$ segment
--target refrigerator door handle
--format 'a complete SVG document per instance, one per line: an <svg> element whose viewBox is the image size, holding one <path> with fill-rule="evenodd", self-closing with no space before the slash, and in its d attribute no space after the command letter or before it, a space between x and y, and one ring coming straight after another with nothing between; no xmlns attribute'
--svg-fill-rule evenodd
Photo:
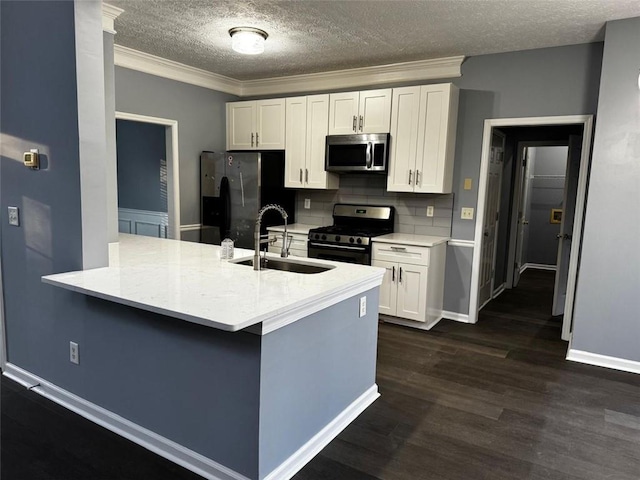
<svg viewBox="0 0 640 480"><path fill-rule="evenodd" d="M231 225L231 209L230 188L228 179L225 175L221 180L220 187L220 234L221 240L229 236Z"/></svg>

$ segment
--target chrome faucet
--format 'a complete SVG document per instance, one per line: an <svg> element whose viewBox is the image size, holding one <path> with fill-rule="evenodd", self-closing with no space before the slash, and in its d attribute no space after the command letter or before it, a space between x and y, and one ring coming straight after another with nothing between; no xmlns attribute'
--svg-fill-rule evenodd
<svg viewBox="0 0 640 480"><path fill-rule="evenodd" d="M261 226L262 218L265 212L271 210L276 210L281 214L284 220L284 228L282 248L280 256L284 258L288 257L287 238L288 238L287 231L287 221L288 215L284 209L284 208L276 204L267 204L257 214L254 236L255 247L253 264L254 270L261 270L260 251L261 245L271 242L268 238L263 239L261 235Z"/></svg>

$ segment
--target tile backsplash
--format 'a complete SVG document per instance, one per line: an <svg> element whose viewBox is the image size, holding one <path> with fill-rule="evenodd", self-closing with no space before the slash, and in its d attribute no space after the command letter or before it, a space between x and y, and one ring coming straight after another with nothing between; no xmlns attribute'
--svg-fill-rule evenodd
<svg viewBox="0 0 640 480"><path fill-rule="evenodd" d="M421 194L386 192L386 185L387 177L382 175L354 175L340 175L340 184L338 190L310 190L301 189L297 191L296 222L301 223L320 226L333 224L332 211L334 203L350 203L370 205L389 205L394 206L396 211L394 231L401 233L412 233L426 235L450 236L453 210L453 194ZM434 206L434 217L426 217L427 206ZM311 209L304 209L305 198L311 201Z"/></svg>

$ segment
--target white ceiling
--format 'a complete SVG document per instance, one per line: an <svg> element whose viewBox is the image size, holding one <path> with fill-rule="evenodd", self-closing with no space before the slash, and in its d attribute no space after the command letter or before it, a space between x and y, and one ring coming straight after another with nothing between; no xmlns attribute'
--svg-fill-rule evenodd
<svg viewBox="0 0 640 480"><path fill-rule="evenodd" d="M250 80L462 55L467 56L602 41L605 21L640 16L640 0L365 0L293 0L289 1L181 0L105 0L125 11L115 22L117 44L239 80ZM265 30L269 34L263 55L247 56L232 52L228 29L238 26L251 26Z"/></svg>

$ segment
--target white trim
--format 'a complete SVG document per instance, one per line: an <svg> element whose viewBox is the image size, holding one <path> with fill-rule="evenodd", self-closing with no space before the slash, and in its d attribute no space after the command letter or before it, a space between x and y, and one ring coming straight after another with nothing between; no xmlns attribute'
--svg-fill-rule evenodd
<svg viewBox="0 0 640 480"><path fill-rule="evenodd" d="M180 224L179 161L178 128L178 122L175 120L136 114L132 113L116 111L115 114L116 119L163 125L170 130L169 135L166 135L167 173L167 204L169 219L169 225L167 233L168 238L180 240Z"/></svg>
<svg viewBox="0 0 640 480"><path fill-rule="evenodd" d="M167 212L151 211L135 209L122 208L118 208L118 221L119 233L140 234L138 228L144 228L155 227L159 238L167 238L168 225L169 221L169 217ZM127 223L129 227L128 231L121 231L122 223ZM145 235L149 235L148 231Z"/></svg>
<svg viewBox="0 0 640 480"><path fill-rule="evenodd" d="M202 227L202 225L198 223L196 224L191 224L181 225L180 227L180 231L182 232L200 230Z"/></svg>
<svg viewBox="0 0 640 480"><path fill-rule="evenodd" d="M263 480L287 480L291 478L305 466L310 461L381 395L378 392L378 386L374 384L335 418L326 426L279 466L268 474Z"/></svg>
<svg viewBox="0 0 640 480"><path fill-rule="evenodd" d="M239 96L242 92L241 83L237 80L159 57L116 44L114 48L114 64L118 66L198 86Z"/></svg>
<svg viewBox="0 0 640 480"><path fill-rule="evenodd" d="M97 405L73 394L17 366L7 363L4 375L14 380L35 392L95 423L173 462L210 480L250 480L246 477L202 455Z"/></svg>
<svg viewBox="0 0 640 480"><path fill-rule="evenodd" d="M616 370L640 374L640 362L624 359L572 349L570 348L567 354L566 359L570 361L602 367L608 368Z"/></svg>
<svg viewBox="0 0 640 480"><path fill-rule="evenodd" d="M471 323L469 320L469 315L456 312L447 311L443 311L441 316L445 319L459 322L464 323Z"/></svg>
<svg viewBox="0 0 640 480"><path fill-rule="evenodd" d="M461 65L465 58L464 56L451 57L357 68L333 71L273 78L268 78L241 82L241 96L248 96L282 94L349 88L397 83L449 78L456 78L461 76Z"/></svg>
<svg viewBox="0 0 640 480"><path fill-rule="evenodd" d="M556 265L539 264L535 263L526 263L521 266L520 273L521 271L521 273L528 269L542 270L549 271L556 271L557 269Z"/></svg>
<svg viewBox="0 0 640 480"><path fill-rule="evenodd" d="M117 17L125 11L122 9L106 3L102 3L102 23L103 31L108 33L115 34L117 33L114 28L114 22Z"/></svg>
<svg viewBox="0 0 640 480"><path fill-rule="evenodd" d="M6 339L4 298L3 280L2 259L0 254L0 367L3 371L6 367L7 360L6 351Z"/></svg>
<svg viewBox="0 0 640 480"><path fill-rule="evenodd" d="M448 245L451 246L458 247L462 247L475 248L475 242L472 240L452 239L448 241Z"/></svg>
<svg viewBox="0 0 640 480"><path fill-rule="evenodd" d="M379 317L383 322L395 324L413 328L423 330L430 330L444 317L440 317L436 320L429 323L409 320L384 314L380 314Z"/></svg>
<svg viewBox="0 0 640 480"><path fill-rule="evenodd" d="M496 298L503 293L506 289L506 284L504 281L498 288L493 291L492 295L492 299L494 299Z"/></svg>
<svg viewBox="0 0 640 480"><path fill-rule="evenodd" d="M517 118L486 119L484 123L483 141L481 155L480 171L478 185L478 198L476 212L475 237L475 245L478 247L474 249L472 264L469 315L470 323L477 323L479 308L479 282L483 232L484 216L487 188L487 176L489 164L489 153L492 129L496 127L513 126L552 126L572 124L584 124L582 156L588 163L593 115L571 115L566 116L531 117ZM586 169L583 173L581 164L580 184L577 199L577 204L584 203L586 192ZM580 243L583 220L578 215L583 213L583 204L580 207L576 206L576 217L581 219L574 225L574 238ZM569 279L577 274L577 255L580 248L578 243L574 256L572 251L569 275ZM565 310L565 322L570 319L567 315ZM575 290L575 280L571 284ZM580 186L585 186L581 191Z"/></svg>
<svg viewBox="0 0 640 480"><path fill-rule="evenodd" d="M242 81L135 50L121 45L114 45L114 63L118 66L243 97L248 96L267 95L327 90L378 85L461 77L461 65L466 57L458 56L341 70L326 72Z"/></svg>

